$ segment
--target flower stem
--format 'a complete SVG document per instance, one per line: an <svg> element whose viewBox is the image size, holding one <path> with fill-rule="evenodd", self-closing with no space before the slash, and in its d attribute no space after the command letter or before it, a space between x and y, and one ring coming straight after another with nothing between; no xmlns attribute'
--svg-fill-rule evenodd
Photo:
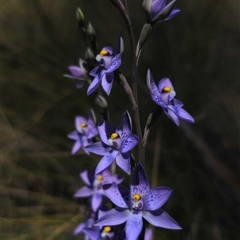
<svg viewBox="0 0 240 240"><path fill-rule="evenodd" d="M125 7L121 1L119 0L114 1L110 0L119 11L123 18L127 26L129 38L130 40L131 49L132 61L132 86L133 96L135 100L136 106L135 110L134 111L134 116L136 127L137 135L139 136L140 140L140 144L138 145L139 153L139 162L141 162L143 166L145 161L144 147L143 149L142 138L142 134L140 121L139 112L138 101L137 82L137 66L135 52L136 50L135 43L132 26L129 16ZM125 4L127 4L127 1L125 1Z"/></svg>

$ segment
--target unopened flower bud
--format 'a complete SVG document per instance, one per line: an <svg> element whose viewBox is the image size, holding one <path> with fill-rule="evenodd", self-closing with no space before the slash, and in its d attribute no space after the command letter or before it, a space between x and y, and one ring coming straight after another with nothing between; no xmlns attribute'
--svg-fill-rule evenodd
<svg viewBox="0 0 240 240"><path fill-rule="evenodd" d="M79 7L76 12L76 16L78 21L79 27L84 28L85 24L85 17L81 9Z"/></svg>
<svg viewBox="0 0 240 240"><path fill-rule="evenodd" d="M95 104L101 109L106 109L108 106L108 104L106 100L103 96L99 95L96 97Z"/></svg>

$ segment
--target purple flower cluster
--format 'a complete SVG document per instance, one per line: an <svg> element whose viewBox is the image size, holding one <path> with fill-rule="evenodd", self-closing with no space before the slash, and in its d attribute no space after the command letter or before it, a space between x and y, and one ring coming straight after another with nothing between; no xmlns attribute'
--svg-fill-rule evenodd
<svg viewBox="0 0 240 240"><path fill-rule="evenodd" d="M112 174L110 170L106 169L100 174L95 175L95 174L87 170L84 171L80 173L80 176L83 181L86 185L77 191L74 195L74 197L79 198L91 197L91 207L95 213L98 209L99 209L102 203L105 194L103 190L103 185L113 183L118 184L122 182L123 178L115 174Z"/></svg>
<svg viewBox="0 0 240 240"><path fill-rule="evenodd" d="M79 150L88 145L92 143L92 139L99 134L96 126L96 119L93 110L90 110L89 116L87 120L84 116L76 116L75 121L75 126L76 130L68 134L68 138L69 138L75 141L75 143L72 148L72 154L74 154ZM89 153L88 151L84 149L84 150L88 155Z"/></svg>
<svg viewBox="0 0 240 240"><path fill-rule="evenodd" d="M180 125L180 119L184 120L188 122L193 123L195 122L192 116L181 107L183 107L183 103L176 99L175 100L176 93L171 82L168 78L163 78L163 79L159 81L158 85L157 87L155 83L151 73L149 69L147 75L147 84L151 94L152 100L160 106L161 106L164 112L176 125Z"/></svg>
<svg viewBox="0 0 240 240"><path fill-rule="evenodd" d="M96 226L107 225L118 225L126 222L125 230L126 234L126 239L131 240L137 240L142 230L143 224L142 218L146 219L150 223L155 226L165 228L179 230L181 228L175 220L174 220L164 211L160 208L166 203L172 191L172 190L166 187L157 187L150 190L150 184L148 178L144 169L140 163L135 168L131 176L130 185L130 190L121 185L113 184L108 184L103 186L105 193L110 200L117 206L111 210L99 219L97 221L94 225Z"/></svg>
<svg viewBox="0 0 240 240"><path fill-rule="evenodd" d="M115 51L111 46L105 46L95 58L97 50L96 32L89 22L86 29L85 18L81 10L78 10L77 18L81 27L84 32L88 50L92 53L91 62L87 59L88 67L82 59L77 66L69 66L70 73L66 77L77 80L77 88L81 87L88 81L87 96L98 90L96 104L99 108L104 120L97 123L93 110L90 111L88 119L82 116L75 116L75 130L67 136L75 142L71 150L73 155L82 148L86 154L94 153L101 156L94 172L84 170L80 172L80 177L85 184L74 194L74 198L87 198L91 209L86 220L74 229L74 235L85 233L85 240L100 240L104 239L117 240L137 240L140 236L146 240L153 240L151 229L145 227L144 221L157 227L175 230L181 229L180 225L165 212L162 208L169 198L173 190L167 187L156 187L151 189L149 181L144 167L144 150L150 126L156 121L159 112L163 112L178 126L181 119L194 124L194 118L183 109L183 103L175 99L176 93L172 84L168 78L162 78L157 86L149 69L147 75L147 85L153 101L157 104L156 111L150 114L145 126L145 130L142 136L138 110L139 110L137 95L137 81L133 81L133 89L131 89L125 76L119 71L122 61L121 57L124 50L123 38L120 34ZM165 0L144 0L142 5L147 15L147 22L144 26L139 40L136 53L133 57L133 76L137 71L138 61L143 47L148 38L155 23L166 21L176 16L181 11L174 8L176 0L174 0L167 4ZM103 113L102 109L106 111L108 104L106 100L99 102L103 97L99 88L101 86L105 93L109 96L112 89L114 78L123 88L133 104L137 134L132 134L132 123L130 113L125 110L118 128L108 121L109 117L108 111ZM130 189L120 185L124 179L115 173L116 165L130 176ZM121 1L111 1L125 17L126 22L130 24L128 13ZM139 163L133 163L133 156L132 152L138 144L139 150ZM134 42L132 33L129 38ZM135 45L131 50L135 52ZM112 209L107 208L112 205Z"/></svg>
<svg viewBox="0 0 240 240"><path fill-rule="evenodd" d="M87 91L87 95L89 95L93 93L100 85L101 84L103 89L106 93L108 96L110 93L112 88L114 76L114 71L118 69L120 67L121 63L121 55L123 52L123 40L121 36L120 36L118 41L118 45L115 51L109 46L104 47L97 56L96 59L99 64L99 66L98 66L92 70L89 74L94 77L93 81L92 82L89 86Z"/></svg>
<svg viewBox="0 0 240 240"><path fill-rule="evenodd" d="M111 165L115 159L118 166L124 171L128 174L130 174L130 151L137 145L139 141L139 137L131 133L132 131L132 125L130 116L127 110L123 115L122 119L118 128L117 129L109 122L105 121L97 127L100 135L101 141L85 147L84 150L103 156L96 168L95 173L97 174L105 169Z"/></svg>

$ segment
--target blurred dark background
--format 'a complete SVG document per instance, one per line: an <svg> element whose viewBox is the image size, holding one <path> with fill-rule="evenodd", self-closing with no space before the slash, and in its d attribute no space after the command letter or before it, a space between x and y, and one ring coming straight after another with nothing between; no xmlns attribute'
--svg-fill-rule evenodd
<svg viewBox="0 0 240 240"><path fill-rule="evenodd" d="M63 77L68 65L77 64L80 57L84 59L85 45L76 20L76 8L80 7L97 32L99 50L106 45L114 46L121 30L125 40L125 50L121 70L129 80L131 76L130 48L127 30L119 13L108 1L60 0L56 1L38 0L2 1L1 20L1 95L2 99L1 122L1 239L22 240L30 239L49 240L82 239L82 235L74 237L72 233L75 227L84 219L81 206L86 202L72 198L74 192L83 185L79 177L79 172L86 168L94 168L100 157L93 155L87 156L80 152L75 156L71 156L70 152L73 142L65 136L74 129L74 118L77 114L86 115L94 103L94 95L86 98L86 87L78 91L68 79ZM226 240L240 239L240 213L239 202L240 198L239 145L239 53L239 2L222 0L194 1L181 0L175 6L183 11L171 21L156 25L143 51L139 66L139 93L142 128L150 110L155 106L146 90L145 77L149 67L156 81L168 76L172 81L177 92L177 98L185 103L185 109L195 117L196 125L182 123L180 127L175 126L166 116L162 116L153 127L150 133L146 156L148 176L156 168L153 159L158 162L158 179L154 179L154 184L168 186L174 190L172 196L163 208L183 227L183 231L174 231L163 229L156 229L156 240L180 239L193 240L203 239ZM112 121L116 126L126 108L132 113L128 100L118 85L114 84L111 96L107 98ZM142 1L130 0L129 8L136 40L146 19L141 7Z"/></svg>

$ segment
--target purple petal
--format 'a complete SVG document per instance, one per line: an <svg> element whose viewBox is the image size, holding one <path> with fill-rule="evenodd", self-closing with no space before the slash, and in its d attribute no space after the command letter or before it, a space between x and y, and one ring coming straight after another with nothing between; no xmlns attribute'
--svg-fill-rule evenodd
<svg viewBox="0 0 240 240"><path fill-rule="evenodd" d="M83 187L77 191L74 195L74 197L79 198L77 197L81 198L84 197L88 197L92 195L93 194L93 190L90 188L86 186Z"/></svg>
<svg viewBox="0 0 240 240"><path fill-rule="evenodd" d="M100 86L101 80L102 75L100 74L99 74L96 76L95 77L89 86L87 91L87 95L90 95L91 94Z"/></svg>
<svg viewBox="0 0 240 240"><path fill-rule="evenodd" d="M121 64L121 54L117 54L119 55L114 56L112 60L112 62L108 69L105 71L108 73L112 72L119 68Z"/></svg>
<svg viewBox="0 0 240 240"><path fill-rule="evenodd" d="M150 228L146 228L145 231L144 240L152 240L153 238L153 230Z"/></svg>
<svg viewBox="0 0 240 240"><path fill-rule="evenodd" d="M127 210L115 208L114 208L109 211L102 217L96 221L94 225L97 226L113 226L121 224L127 221L128 218L131 213L127 208Z"/></svg>
<svg viewBox="0 0 240 240"><path fill-rule="evenodd" d="M166 5L166 0L154 0L156 1L152 1L150 12L150 15L152 21L163 9Z"/></svg>
<svg viewBox="0 0 240 240"><path fill-rule="evenodd" d="M96 127L92 127L94 128L91 128L87 137L88 139L92 139L94 137L98 135L98 131Z"/></svg>
<svg viewBox="0 0 240 240"><path fill-rule="evenodd" d="M82 148L82 142L83 141L79 140L75 142L72 148L72 152L71 150L72 155L73 155L79 150Z"/></svg>
<svg viewBox="0 0 240 240"><path fill-rule="evenodd" d="M131 169L130 162L130 157L129 153L122 153L118 152L120 153L116 156L116 162L119 167L125 172L130 175L130 167Z"/></svg>
<svg viewBox="0 0 240 240"><path fill-rule="evenodd" d="M94 76L94 77L98 75L99 73L100 71L101 73L102 68L98 66L92 70L91 71L89 74L90 76Z"/></svg>
<svg viewBox="0 0 240 240"><path fill-rule="evenodd" d="M121 150L119 150L123 153L129 152L130 151L137 145L139 141L139 137L137 135L131 134L127 136L124 140L122 144Z"/></svg>
<svg viewBox="0 0 240 240"><path fill-rule="evenodd" d="M182 229L176 221L169 216L166 212L161 209L159 209L159 210L151 212L147 211L143 211L143 217L151 224L157 227L160 227L169 229L178 230Z"/></svg>
<svg viewBox="0 0 240 240"><path fill-rule="evenodd" d="M175 110L173 106L171 105L169 105L168 108L167 112L165 111L164 111L167 116L178 126L179 126L180 122L179 117L175 114Z"/></svg>
<svg viewBox="0 0 240 240"><path fill-rule="evenodd" d="M98 174L104 170L113 162L115 158L118 153L118 151L114 150L113 151L108 153L104 156L103 157L98 164L95 171L95 174Z"/></svg>
<svg viewBox="0 0 240 240"><path fill-rule="evenodd" d="M90 228L84 228L83 231L90 239L97 240L101 239L101 231L99 227L94 227Z"/></svg>
<svg viewBox="0 0 240 240"><path fill-rule="evenodd" d="M78 140L79 139L79 135L77 131L72 131L74 132L69 133L67 137L73 140Z"/></svg>
<svg viewBox="0 0 240 240"><path fill-rule="evenodd" d="M76 85L77 90L78 89L82 88L85 84L85 81L80 81L82 82L78 82Z"/></svg>
<svg viewBox="0 0 240 240"><path fill-rule="evenodd" d="M172 192L173 191L169 188L165 187L155 187L157 188L150 189L146 194L144 198L143 210L149 210L153 211L158 209L163 206L170 196Z"/></svg>
<svg viewBox="0 0 240 240"><path fill-rule="evenodd" d="M126 229L126 239L131 240L137 240L142 230L143 225L142 216L142 212L140 211L141 212L133 213L131 214L128 219L125 227Z"/></svg>
<svg viewBox="0 0 240 240"><path fill-rule="evenodd" d="M151 70L148 70L147 75L147 85L150 91L152 99L154 102L161 106L164 106L163 102L162 102L160 93L153 79L153 77L150 71Z"/></svg>
<svg viewBox="0 0 240 240"><path fill-rule="evenodd" d="M158 84L158 88L161 95L161 98L164 103L165 104L167 105L175 96L174 88L171 82L168 78L163 78L163 80L162 78ZM166 87L170 87L171 89L172 90L168 93L167 93L162 90Z"/></svg>
<svg viewBox="0 0 240 240"><path fill-rule="evenodd" d="M176 113L178 116L180 118L188 122L192 123L196 122L195 121L191 115L186 111L180 107L175 107L176 111Z"/></svg>
<svg viewBox="0 0 240 240"><path fill-rule="evenodd" d="M139 193L146 193L150 188L150 184L147 176L145 171L143 167L139 162L134 169L133 173L132 173L130 182L131 190L131 195L135 194L136 190Z"/></svg>
<svg viewBox="0 0 240 240"><path fill-rule="evenodd" d="M109 152L109 148L107 148L103 147L103 146L102 142L98 142L94 143L85 147L84 146L84 150L86 150L95 154L103 156L104 155L108 153Z"/></svg>
<svg viewBox="0 0 240 240"><path fill-rule="evenodd" d="M124 113L122 118L118 129L122 131L125 134L123 135L127 135L131 134L132 130L132 123L130 115L127 110L126 112L125 110L125 113ZM120 136L123 137L125 136Z"/></svg>
<svg viewBox="0 0 240 240"><path fill-rule="evenodd" d="M93 184L94 178L94 174L88 170L84 170L86 171L82 171L80 174L81 179L83 180L86 185L91 186Z"/></svg>
<svg viewBox="0 0 240 240"><path fill-rule="evenodd" d="M166 21L171 19L177 15L181 10L179 9L173 9L171 13L165 20Z"/></svg>
<svg viewBox="0 0 240 240"><path fill-rule="evenodd" d="M85 75L83 70L80 68L76 66L69 66L68 68L72 75L76 77L84 80L85 79Z"/></svg>
<svg viewBox="0 0 240 240"><path fill-rule="evenodd" d="M94 193L92 196L92 200L91 203L93 211L96 212L99 208L102 202L103 197L102 194L98 193Z"/></svg>
<svg viewBox="0 0 240 240"><path fill-rule="evenodd" d="M103 188L107 197L117 206L121 208L127 208L129 207L130 199L130 191L126 187L112 183L114 184L109 184L103 185Z"/></svg>
<svg viewBox="0 0 240 240"><path fill-rule="evenodd" d="M103 75L101 83L104 91L105 91L107 95L109 95L111 91L113 83L113 73L111 72L109 73L107 73Z"/></svg>
<svg viewBox="0 0 240 240"><path fill-rule="evenodd" d="M100 135L101 140L107 145L109 145L108 140L110 137L112 133L116 132L116 128L109 122L108 121L104 121L103 123L102 121L102 124L98 126L98 130Z"/></svg>
<svg viewBox="0 0 240 240"><path fill-rule="evenodd" d="M80 224L75 228L74 233L74 235L80 234L82 232L83 228L85 228L87 224L85 223L87 222L85 222Z"/></svg>

